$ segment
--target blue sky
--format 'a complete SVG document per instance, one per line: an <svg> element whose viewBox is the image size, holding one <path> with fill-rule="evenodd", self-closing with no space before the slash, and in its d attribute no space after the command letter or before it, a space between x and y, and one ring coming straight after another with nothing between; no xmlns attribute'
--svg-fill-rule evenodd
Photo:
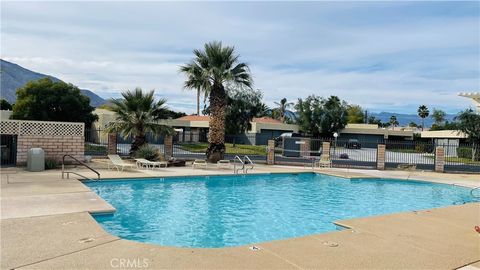
<svg viewBox="0 0 480 270"><path fill-rule="evenodd" d="M458 92L480 91L480 1L469 2L193 2L1 2L1 57L30 69L55 76L83 88L90 89L105 98L119 96L120 91L137 87L156 90L157 95L168 99L168 104L174 109L193 112L195 107L194 93L182 89L184 76L178 72L178 67L191 59L193 49L202 47L205 42L218 40L227 45L234 45L242 60L250 65L256 88L264 91L264 99L268 105L284 97L292 101L313 94L324 96L334 95L375 112L386 111L402 113L415 113L419 104L442 109L452 114L471 105L468 99L456 96Z"/></svg>

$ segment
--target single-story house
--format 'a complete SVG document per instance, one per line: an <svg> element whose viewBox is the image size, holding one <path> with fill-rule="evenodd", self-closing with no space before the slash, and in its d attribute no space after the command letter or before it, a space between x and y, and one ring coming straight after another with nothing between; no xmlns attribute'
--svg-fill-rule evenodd
<svg viewBox="0 0 480 270"><path fill-rule="evenodd" d="M399 141L408 140L413 140L414 133L412 129L402 128L390 129L384 128L380 128L375 124L347 124L345 128L339 131L339 135L338 139L345 141L349 139L356 139L362 142L372 142L375 146L377 142L382 142L385 140Z"/></svg>
<svg viewBox="0 0 480 270"><path fill-rule="evenodd" d="M465 142L468 137L468 135L458 130L439 130L437 131L422 131L420 134L421 138L433 141L437 146L443 146L445 150L445 155L450 156L457 157L457 149L461 144Z"/></svg>
<svg viewBox="0 0 480 270"><path fill-rule="evenodd" d="M268 139L274 138L279 136L283 133L296 132L299 130L297 125L283 123L279 120L268 117L261 117L259 118L253 118L251 122L251 127L247 132L247 133L234 136L227 136L227 141L235 139L237 143L261 144L265 144ZM206 141L206 137L208 132L210 118L209 116L189 115L175 119L163 120L162 122L175 128L178 133L178 141Z"/></svg>

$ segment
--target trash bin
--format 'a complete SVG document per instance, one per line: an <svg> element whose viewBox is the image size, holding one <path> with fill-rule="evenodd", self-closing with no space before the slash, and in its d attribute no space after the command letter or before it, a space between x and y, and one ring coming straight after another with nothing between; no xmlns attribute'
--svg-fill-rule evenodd
<svg viewBox="0 0 480 270"><path fill-rule="evenodd" d="M35 172L40 171L44 171L45 169L45 157L44 150L41 148L32 148L28 150L27 155L27 170Z"/></svg>

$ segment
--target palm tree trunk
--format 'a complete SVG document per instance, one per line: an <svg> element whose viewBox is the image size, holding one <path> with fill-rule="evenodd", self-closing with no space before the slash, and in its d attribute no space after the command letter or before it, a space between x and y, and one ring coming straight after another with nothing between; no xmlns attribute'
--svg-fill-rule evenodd
<svg viewBox="0 0 480 270"><path fill-rule="evenodd" d="M131 146L130 153L131 156L134 156L136 151L142 146L147 143L146 136L143 134L134 136Z"/></svg>
<svg viewBox="0 0 480 270"><path fill-rule="evenodd" d="M197 115L200 115L200 89L197 89Z"/></svg>
<svg viewBox="0 0 480 270"><path fill-rule="evenodd" d="M422 116L422 131L424 131L424 119Z"/></svg>
<svg viewBox="0 0 480 270"><path fill-rule="evenodd" d="M206 151L207 161L216 163L219 159L220 160L224 158L225 150L225 126L226 110L227 100L226 93L222 85L214 85L211 92L209 96L210 106L210 115L209 130L208 139L209 145Z"/></svg>

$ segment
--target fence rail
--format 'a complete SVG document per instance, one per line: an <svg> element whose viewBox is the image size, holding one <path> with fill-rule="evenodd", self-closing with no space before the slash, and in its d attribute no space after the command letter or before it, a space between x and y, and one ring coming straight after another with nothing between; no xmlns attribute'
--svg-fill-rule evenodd
<svg viewBox="0 0 480 270"><path fill-rule="evenodd" d="M225 135L226 146L225 159L233 160L236 155L242 156L247 154L255 163L266 163L268 150L267 145L269 140L275 139L275 164L283 164L309 166L323 154L323 142L330 142L330 149L329 154L333 167L354 168L365 168L372 169L377 167L378 144L384 144L386 149L385 156L385 169L396 169L410 167L423 170L435 170L435 148L441 146L445 151L445 172L467 172L480 173L480 146L465 142L460 143L453 141L438 143L431 141L410 141L378 140L356 140L341 138L308 138L300 137L278 138L262 134L241 134L239 135ZM196 159L205 159L208 142L207 134L191 132L183 132L174 136L172 154L174 158L191 160ZM108 135L101 130L86 130L85 135L85 155L107 156L108 142ZM129 155L132 138L124 138L117 135L117 154L122 155ZM150 145L158 148L161 153L165 153L164 138L147 135L147 140Z"/></svg>

